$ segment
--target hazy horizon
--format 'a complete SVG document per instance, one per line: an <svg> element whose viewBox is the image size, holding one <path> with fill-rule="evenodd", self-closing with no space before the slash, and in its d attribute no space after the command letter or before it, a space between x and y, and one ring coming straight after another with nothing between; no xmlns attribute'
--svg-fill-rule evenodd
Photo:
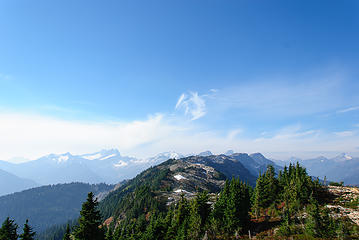
<svg viewBox="0 0 359 240"><path fill-rule="evenodd" d="M231 150L235 153L246 153L248 154L259 153L263 154L266 158L273 160L288 161L292 158L298 158L304 160L312 159L319 157L325 157L329 159L332 158L339 156L337 155L346 154L355 158L359 157L359 152L334 152L336 151L328 152L291 152L293 153L285 152L249 152L237 151L232 149L228 149L228 151ZM43 157L53 154L58 155L70 154L74 156L78 156L83 155L96 153L105 150L111 150L109 149L99 149L99 151L91 152L73 153L69 152L53 153L49 153L32 159L28 159L23 157L16 157L8 159L0 159L0 160L12 163L22 163L36 160ZM155 153L151 155L143 155L130 154L122 152L118 149L115 149L120 152L121 156L137 158L136 159L140 160L146 160L156 156L157 155L167 153L176 153L181 154L184 156L188 156L197 155L201 153L207 151L211 151L209 149L198 152L185 153L183 152L167 151ZM215 155L225 154L226 151L219 152L211 152Z"/></svg>

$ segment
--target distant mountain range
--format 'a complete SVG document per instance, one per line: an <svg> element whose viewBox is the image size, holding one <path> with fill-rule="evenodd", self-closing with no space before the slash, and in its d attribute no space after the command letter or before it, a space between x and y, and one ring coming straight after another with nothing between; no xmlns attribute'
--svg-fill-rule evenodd
<svg viewBox="0 0 359 240"><path fill-rule="evenodd" d="M52 184L76 182L81 182L94 184L101 183L115 184L125 179L129 179L135 176L140 172L148 167L156 165L171 158L176 159L183 157L183 155L173 152L166 152L158 154L156 156L146 159L138 159L126 156L122 156L117 149L109 149L89 154L77 155L73 155L69 153L59 154L50 154L35 160L17 164L4 161L0 161L0 196L38 186Z"/></svg>
<svg viewBox="0 0 359 240"><path fill-rule="evenodd" d="M80 155L73 155L69 153L59 154L50 154L32 161L16 164L4 161L0 161L0 169L7 172L7 175L1 172L0 175L3 183L6 182L5 186L1 188L0 196L37 186L52 184L75 182L81 182L93 184L102 183L115 184L125 179L130 179L149 167L157 165L169 159L179 159L186 156L175 152L165 152L146 159L137 159L133 157L122 156L117 149L109 149L93 153ZM257 177L260 171L263 173L268 164L275 165L277 170L279 168L275 163L267 159L259 153L250 155L242 153L235 153L229 150L226 155L220 156L230 156L232 160L242 164L239 168L243 171L248 171L252 176ZM208 150L197 155L203 157L213 156L213 153Z"/></svg>
<svg viewBox="0 0 359 240"><path fill-rule="evenodd" d="M328 181L343 182L348 185L359 185L359 158L350 156L345 153L344 153L332 158L328 158L321 156L316 158L308 159L302 159L294 157L291 158L287 161L279 161L273 160L279 165L283 166L286 164L299 162L299 163L307 168L307 172L312 176L321 178L322 179L326 178Z"/></svg>
<svg viewBox="0 0 359 240"><path fill-rule="evenodd" d="M16 164L4 161L0 161L0 196L38 186L52 184L75 182L81 182L93 184L102 183L115 184L123 180L132 178L142 171L151 166L157 165L169 159L179 159L189 156L174 152L165 152L146 159L139 159L132 157L121 155L117 149L109 149L93 153L80 155L73 155L69 153L59 154L50 154L32 161ZM243 153L239 153L229 150L225 154L219 155L215 155L210 151L202 152L195 156L205 157L216 156L229 157L230 161L226 164L219 171L225 174L226 168L231 168L234 162L239 162L242 166L235 165L243 171L247 171L256 178L260 172L264 172L268 165L273 165L277 172L286 164L290 162L299 162L306 167L309 174L322 179L326 176L329 181L343 181L347 184L351 184L355 185L359 184L359 158L354 158L345 154L330 159L322 157L306 160L295 158L290 159L290 161L273 161L268 159L259 153L249 154Z"/></svg>
<svg viewBox="0 0 359 240"><path fill-rule="evenodd" d="M0 169L0 196L30 188L35 187L40 185L31 180L18 177L15 175Z"/></svg>
<svg viewBox="0 0 359 240"><path fill-rule="evenodd" d="M69 153L61 154L51 154L32 161L16 164L11 163L4 161L0 161L0 175L1 183L7 183L1 188L0 195L22 190L35 186L53 184L74 182L95 183L101 183L103 182L111 184L117 183L122 180L132 178L141 171L152 165L159 163L177 155L173 153L167 153L159 154L152 158L145 160L140 160L131 157L123 156L114 148L109 150L103 150L95 153L80 155L73 155ZM32 179L27 181L24 179Z"/></svg>

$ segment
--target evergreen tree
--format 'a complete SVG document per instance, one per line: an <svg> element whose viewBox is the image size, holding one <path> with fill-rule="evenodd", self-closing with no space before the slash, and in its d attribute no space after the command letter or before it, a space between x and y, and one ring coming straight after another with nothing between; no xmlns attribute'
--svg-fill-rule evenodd
<svg viewBox="0 0 359 240"><path fill-rule="evenodd" d="M98 202L97 201L94 197L92 192L91 192L89 193L88 194L87 201L83 203L82 208L80 212L79 224L74 232L75 239L78 240L102 240L105 238L103 229L100 226L102 222L101 223L101 218L100 213L97 209Z"/></svg>
<svg viewBox="0 0 359 240"><path fill-rule="evenodd" d="M15 224L13 219L12 221L8 216L5 221L3 223L1 228L0 229L0 240L17 240L18 236L17 233L17 229L18 227L16 223Z"/></svg>
<svg viewBox="0 0 359 240"><path fill-rule="evenodd" d="M247 185L243 183L238 179L233 178L230 182L226 181L224 189L221 192L214 206L213 211L211 215L211 223L210 221L211 230L209 233L211 236L215 231L220 233L228 236L228 237L232 236L236 232L240 232L244 230L247 225L249 218L250 200L249 189Z"/></svg>
<svg viewBox="0 0 359 240"><path fill-rule="evenodd" d="M172 207L171 206L167 213L165 220L166 225L167 227L168 225L166 234L165 239L171 240L175 238L176 234L176 227L177 227L175 223L174 217L175 213L175 209Z"/></svg>
<svg viewBox="0 0 359 240"><path fill-rule="evenodd" d="M207 191L203 191L203 192L198 193L194 201L196 210L200 218L201 227L203 227L205 224L211 211L211 205L207 202L209 202L209 196Z"/></svg>
<svg viewBox="0 0 359 240"><path fill-rule="evenodd" d="M265 207L269 207L271 205L276 201L279 189L279 182L275 176L275 170L273 166L269 165L266 172L265 177L266 184L265 187L264 192L266 193L265 200Z"/></svg>
<svg viewBox="0 0 359 240"><path fill-rule="evenodd" d="M219 197L218 197L214 206L213 215L213 219L216 221L223 221L224 213L226 206L227 200L229 197L229 182L230 181L226 180L223 190L220 192Z"/></svg>
<svg viewBox="0 0 359 240"><path fill-rule="evenodd" d="M69 224L67 224L66 229L65 236L64 234L63 240L71 240L70 235L70 228Z"/></svg>
<svg viewBox="0 0 359 240"><path fill-rule="evenodd" d="M259 217L261 208L263 208L264 204L263 196L264 188L264 183L265 185L264 179L264 175L260 174L258 178L257 177L256 186L254 192L254 201L253 203L254 213L257 218Z"/></svg>
<svg viewBox="0 0 359 240"><path fill-rule="evenodd" d="M28 219L27 219L24 225L23 232L20 236L20 240L34 240L34 237L36 233L34 232L33 232L32 228L28 223Z"/></svg>
<svg viewBox="0 0 359 240"><path fill-rule="evenodd" d="M274 204L278 200L278 196L280 188L280 185L278 180L275 176L275 171L273 166L269 165L264 175L260 174L258 178L256 183L256 187L254 191L254 210L256 217L258 217L261 209L265 209L268 208ZM281 174L280 178L283 178L282 174Z"/></svg>
<svg viewBox="0 0 359 240"><path fill-rule="evenodd" d="M314 237L321 237L323 229L319 206L317 201L311 199L311 204L312 205L308 206L308 216L306 220L306 222L305 229L307 234Z"/></svg>
<svg viewBox="0 0 359 240"><path fill-rule="evenodd" d="M201 216L199 212L200 212L200 209L199 204L197 200L193 200L190 204L190 208L189 225L189 229L188 234L190 239L198 239L201 234L201 226L204 225L203 221L205 221Z"/></svg>

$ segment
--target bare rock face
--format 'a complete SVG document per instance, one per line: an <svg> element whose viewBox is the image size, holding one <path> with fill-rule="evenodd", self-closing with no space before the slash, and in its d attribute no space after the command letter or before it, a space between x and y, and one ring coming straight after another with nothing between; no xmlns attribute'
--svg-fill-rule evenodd
<svg viewBox="0 0 359 240"><path fill-rule="evenodd" d="M347 217L356 224L359 225L359 189L355 187L348 187L332 186L328 186L328 190L335 198L332 205L326 205L326 207L330 209L332 213L332 216L337 218L342 217Z"/></svg>
<svg viewBox="0 0 359 240"><path fill-rule="evenodd" d="M333 217L338 218L343 217L347 217L356 224L359 225L359 211L355 210L351 208L346 208L339 205L326 205L326 207L330 209L333 213L332 214Z"/></svg>

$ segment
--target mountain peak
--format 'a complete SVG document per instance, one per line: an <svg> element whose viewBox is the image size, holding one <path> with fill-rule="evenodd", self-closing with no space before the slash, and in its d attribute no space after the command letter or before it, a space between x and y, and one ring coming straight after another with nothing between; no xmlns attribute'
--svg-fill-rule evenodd
<svg viewBox="0 0 359 240"><path fill-rule="evenodd" d="M59 154L50 154L46 156L46 158L58 163L64 163L68 161L71 157L72 157L74 156L70 153L68 151L67 153Z"/></svg>
<svg viewBox="0 0 359 240"><path fill-rule="evenodd" d="M333 160L339 162L352 160L354 158L349 155L345 153L342 153L337 156L333 158Z"/></svg>
<svg viewBox="0 0 359 240"><path fill-rule="evenodd" d="M263 156L264 155L258 152L256 153L250 154L251 157L255 157L263 159L265 159L265 157Z"/></svg>
<svg viewBox="0 0 359 240"><path fill-rule="evenodd" d="M117 156L121 156L119 150L117 149L102 149L101 151L90 154L84 154L80 156L88 160L105 160L109 158L111 158Z"/></svg>
<svg viewBox="0 0 359 240"><path fill-rule="evenodd" d="M228 156L234 154L234 151L233 150L229 150L225 152L225 153L223 154Z"/></svg>
<svg viewBox="0 0 359 240"><path fill-rule="evenodd" d="M157 154L155 157L149 158L153 160L156 159L160 159L165 158L166 160L169 159L178 159L183 157L183 155L174 151L167 151L169 152L164 152Z"/></svg>
<svg viewBox="0 0 359 240"><path fill-rule="evenodd" d="M113 149L103 149L99 152L103 155L107 155L116 154L116 155L120 154L119 150L115 148L111 148Z"/></svg>
<svg viewBox="0 0 359 240"><path fill-rule="evenodd" d="M207 150L207 151L202 152L197 155L200 156L204 156L204 157L213 155L213 153L212 152Z"/></svg>

